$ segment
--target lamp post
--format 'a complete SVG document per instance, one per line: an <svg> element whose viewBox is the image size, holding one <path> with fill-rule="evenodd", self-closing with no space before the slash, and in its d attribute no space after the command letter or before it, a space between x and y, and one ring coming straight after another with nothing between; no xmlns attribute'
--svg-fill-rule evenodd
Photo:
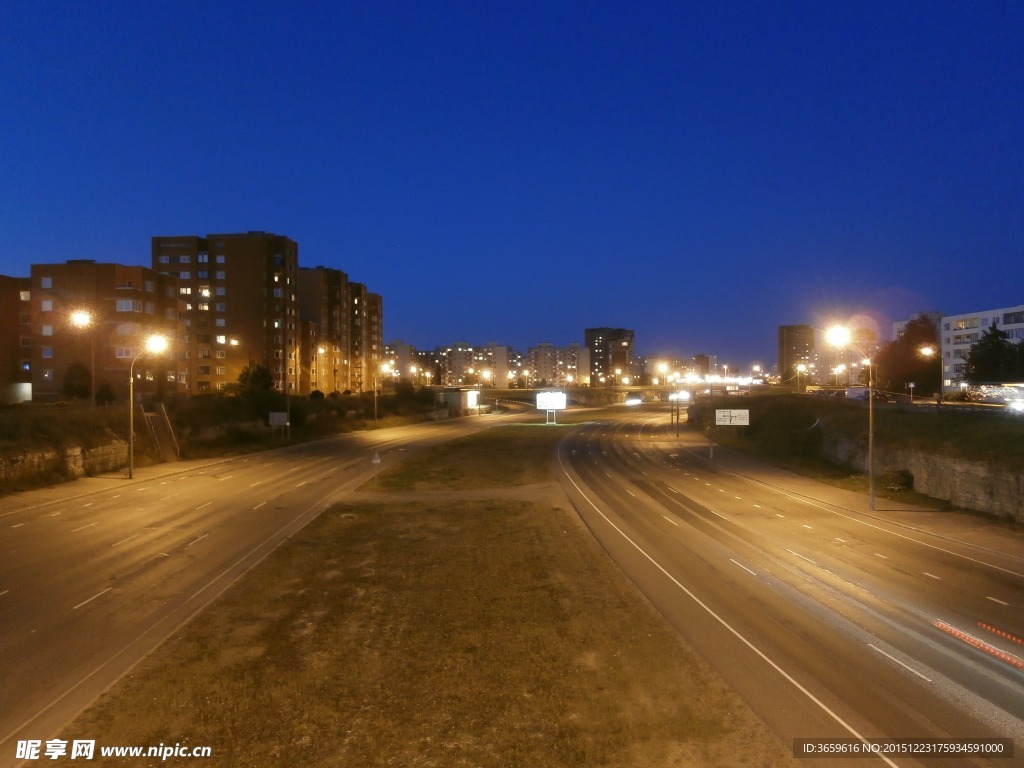
<svg viewBox="0 0 1024 768"><path fill-rule="evenodd" d="M168 340L163 336L155 334L148 337L145 342L144 349L133 357L130 367L129 394L129 439L128 462L128 480L133 479L134 471L134 371L135 363L148 353L159 354L165 351L168 347Z"/></svg>
<svg viewBox="0 0 1024 768"><path fill-rule="evenodd" d="M801 389L800 384L800 378L801 374L807 372L807 366L802 363L796 366L797 382L797 393L800 393Z"/></svg>
<svg viewBox="0 0 1024 768"><path fill-rule="evenodd" d="M929 359L933 357L937 359L939 366L938 390L936 394L936 409L941 408L943 384L942 375L942 360L935 347L929 345L919 347L918 352L922 356Z"/></svg>
<svg viewBox="0 0 1024 768"><path fill-rule="evenodd" d="M868 451L869 501L870 509L875 511L875 479L873 449L874 441L874 405L875 367L870 359L865 355L864 363L868 366ZM848 328L841 326L833 326L826 331L826 341L833 346L840 349L852 346L852 334ZM863 350L858 350L863 354Z"/></svg>
<svg viewBox="0 0 1024 768"><path fill-rule="evenodd" d="M90 343L91 355L90 374L91 378L90 387L90 402L94 408L96 404L96 384L95 361L95 335L94 320L91 312L84 310L76 310L71 313L70 318L71 323L78 329L90 329Z"/></svg>

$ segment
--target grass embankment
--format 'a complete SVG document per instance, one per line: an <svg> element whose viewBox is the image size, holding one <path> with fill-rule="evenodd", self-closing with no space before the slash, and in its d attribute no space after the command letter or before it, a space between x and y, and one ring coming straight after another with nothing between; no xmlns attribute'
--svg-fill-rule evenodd
<svg viewBox="0 0 1024 768"><path fill-rule="evenodd" d="M458 501L391 493L374 494L367 503L340 504L325 512L160 649L67 730L67 738L95 738L98 744L184 744L212 746L213 758L187 764L226 766L678 766L777 766L794 764L786 750L629 586L564 504L555 484L550 503L485 497ZM380 475L379 486L439 490L550 483L550 447L563 430L509 426L440 447Z"/></svg>

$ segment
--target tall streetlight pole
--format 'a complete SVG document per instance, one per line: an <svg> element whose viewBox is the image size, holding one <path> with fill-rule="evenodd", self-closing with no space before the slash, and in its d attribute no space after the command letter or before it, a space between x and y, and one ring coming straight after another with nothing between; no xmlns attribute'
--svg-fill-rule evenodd
<svg viewBox="0 0 1024 768"><path fill-rule="evenodd" d="M91 382L90 385L90 398L91 406L95 408L96 402L96 383L95 360L95 330L94 319L92 313L86 310L76 310L71 313L70 319L72 324L79 329L89 329L90 333L91 362L90 367Z"/></svg>
<svg viewBox="0 0 1024 768"><path fill-rule="evenodd" d="M875 477L873 452L874 438L874 405L875 367L870 359L865 355L864 363L868 366L868 411L869 415L868 434L868 455L867 459L869 480L869 502L871 510L875 510ZM841 326L833 326L826 331L826 341L833 346L840 348L852 347L857 349L852 343L852 334L848 328ZM857 350L863 355L863 350Z"/></svg>
<svg viewBox="0 0 1024 768"><path fill-rule="evenodd" d="M135 363L148 353L153 354L160 354L168 348L168 342L166 338L157 334L148 337L145 342L144 349L137 354L132 360L130 367L129 394L129 439L128 462L128 480L133 479L134 473L134 379L134 371Z"/></svg>

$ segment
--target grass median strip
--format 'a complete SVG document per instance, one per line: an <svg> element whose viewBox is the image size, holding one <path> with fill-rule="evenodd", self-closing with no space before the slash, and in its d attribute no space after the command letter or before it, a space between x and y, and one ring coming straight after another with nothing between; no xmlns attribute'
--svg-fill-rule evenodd
<svg viewBox="0 0 1024 768"><path fill-rule="evenodd" d="M188 764L226 766L778 766L791 764L787 751L677 637L630 586L563 506L516 499L416 500L389 492L367 502L335 505L273 554L147 660L69 728L66 737L127 744L210 744L214 757ZM461 449L474 453L480 445L468 442Z"/></svg>

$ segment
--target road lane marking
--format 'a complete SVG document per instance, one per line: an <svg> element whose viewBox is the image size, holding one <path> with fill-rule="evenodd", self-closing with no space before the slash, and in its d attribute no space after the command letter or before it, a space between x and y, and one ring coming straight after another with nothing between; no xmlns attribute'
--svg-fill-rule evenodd
<svg viewBox="0 0 1024 768"><path fill-rule="evenodd" d="M675 521L668 517L669 516L662 515L663 518L668 521L674 525L678 527L679 523Z"/></svg>
<svg viewBox="0 0 1024 768"><path fill-rule="evenodd" d="M75 610L96 599L106 593L112 590L112 588L108 587L95 595L82 602L75 606L74 606L72 610Z"/></svg>
<svg viewBox="0 0 1024 768"><path fill-rule="evenodd" d="M812 526L811 526L807 524L802 524L802 527L806 529L813 530Z"/></svg>
<svg viewBox="0 0 1024 768"><path fill-rule="evenodd" d="M1009 606L1010 604L994 597L990 596L986 596L986 599L1001 605L1005 606Z"/></svg>
<svg viewBox="0 0 1024 768"><path fill-rule="evenodd" d="M888 557L880 553L875 552L874 555L883 559L889 559Z"/></svg>
<svg viewBox="0 0 1024 768"><path fill-rule="evenodd" d="M770 667L854 737L866 744L866 739L852 726L845 721L822 701L745 636L736 629L676 578L663 566L609 518L579 486L566 470L559 454L559 464L568 480L599 516L679 589ZM884 755L880 755L881 760L893 768L899 767Z"/></svg>
<svg viewBox="0 0 1024 768"><path fill-rule="evenodd" d="M57 512L52 514L49 516L52 517L58 516L62 514L62 512Z"/></svg>
<svg viewBox="0 0 1024 768"><path fill-rule="evenodd" d="M207 537L209 535L208 533L203 535L189 543L186 547L187 548Z"/></svg>
<svg viewBox="0 0 1024 768"><path fill-rule="evenodd" d="M254 510L258 509L263 506L268 502L264 501L252 508Z"/></svg>
<svg viewBox="0 0 1024 768"><path fill-rule="evenodd" d="M139 536L141 534L135 534L127 538L113 544L110 546L114 547L131 540Z"/></svg>
<svg viewBox="0 0 1024 768"><path fill-rule="evenodd" d="M719 517L724 520L728 521L729 519L720 513L714 510L709 508L709 511L713 514Z"/></svg>
<svg viewBox="0 0 1024 768"><path fill-rule="evenodd" d="M12 525L11 528L16 528L21 527L25 525L25 523L17 523L19 524Z"/></svg>
<svg viewBox="0 0 1024 768"><path fill-rule="evenodd" d="M233 475L229 475L224 477L218 478L218 481L222 481L230 479L234 478L233 477Z"/></svg>
<svg viewBox="0 0 1024 768"><path fill-rule="evenodd" d="M195 512L203 508L212 504L212 500L207 502L195 508Z"/></svg>
<svg viewBox="0 0 1024 768"><path fill-rule="evenodd" d="M745 566L740 563L734 559L730 558L730 561L736 565L749 573L754 576L757 576L756 572Z"/></svg>
<svg viewBox="0 0 1024 768"><path fill-rule="evenodd" d="M846 542L847 541L839 537L835 537L835 541L845 544Z"/></svg>
<svg viewBox="0 0 1024 768"><path fill-rule="evenodd" d="M303 481L299 483L294 487L299 487L303 486L309 482L307 481Z"/></svg>
<svg viewBox="0 0 1024 768"><path fill-rule="evenodd" d="M262 483L263 481L261 480L259 480L255 482L250 484L248 487L254 487Z"/></svg>
<svg viewBox="0 0 1024 768"><path fill-rule="evenodd" d="M813 564L817 566L818 564L814 561L809 558L798 553L790 549L786 549L786 551L793 555Z"/></svg>
<svg viewBox="0 0 1024 768"><path fill-rule="evenodd" d="M627 493L635 498L636 498L636 496L633 492L628 489L625 489Z"/></svg>
<svg viewBox="0 0 1024 768"><path fill-rule="evenodd" d="M83 505L83 508L86 508L91 506L95 503L93 502L88 502Z"/></svg>
<svg viewBox="0 0 1024 768"><path fill-rule="evenodd" d="M928 572L923 572L924 575L933 579L937 580L941 580L939 576L932 574Z"/></svg>
<svg viewBox="0 0 1024 768"><path fill-rule="evenodd" d="M0 596L2 596L8 594L9 590L2 590L4 591L0 591Z"/></svg>
<svg viewBox="0 0 1024 768"><path fill-rule="evenodd" d="M779 518L784 518L785 516L779 513L776 513L776 516Z"/></svg>
<svg viewBox="0 0 1024 768"><path fill-rule="evenodd" d="M98 522L99 521L95 521L91 523L72 530L71 532L73 533L93 526L97 524Z"/></svg>
<svg viewBox="0 0 1024 768"><path fill-rule="evenodd" d="M870 643L868 645L877 652L885 656L897 664L921 678L930 683L932 682L932 680L910 666L901 661L885 651Z"/></svg>

